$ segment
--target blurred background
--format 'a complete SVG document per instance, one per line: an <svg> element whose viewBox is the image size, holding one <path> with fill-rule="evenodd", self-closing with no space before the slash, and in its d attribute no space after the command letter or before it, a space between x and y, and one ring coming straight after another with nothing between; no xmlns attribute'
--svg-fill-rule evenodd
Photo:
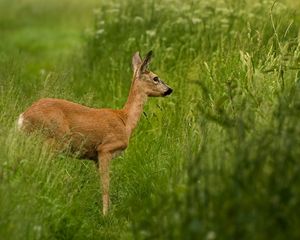
<svg viewBox="0 0 300 240"><path fill-rule="evenodd" d="M274 1L264 0L226 0L192 1L166 0L141 2L132 0L119 1L91 0L0 0L0 239L257 239L300 239L300 124L300 37L300 2L289 0ZM155 55L150 68L175 90L169 98L149 99L139 124L124 155L114 160L111 165L111 212L106 218L101 215L101 195L98 172L93 162L78 160L61 153L54 153L43 144L40 136L25 136L16 130L15 123L18 115L39 98L46 97L63 98L92 107L122 108L127 98L132 76L131 59L134 52L139 51L143 57L151 49Z"/></svg>

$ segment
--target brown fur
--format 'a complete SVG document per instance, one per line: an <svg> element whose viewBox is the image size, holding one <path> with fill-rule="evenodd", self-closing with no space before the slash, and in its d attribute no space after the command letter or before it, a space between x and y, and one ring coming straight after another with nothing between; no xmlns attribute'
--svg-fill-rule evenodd
<svg viewBox="0 0 300 240"><path fill-rule="evenodd" d="M109 174L108 170L110 160L127 148L131 134L140 118L143 108L148 96L163 96L170 94L173 90L158 79L157 75L147 70L147 67L150 61L152 52L149 53L143 62L137 52L132 59L134 74L133 79L128 99L123 109L118 110L108 109L97 109L88 107L62 99L45 98L39 100L21 114L22 121L20 126L24 131L29 132L42 129L44 134L48 139L52 140L60 145L70 145L72 150L78 153L80 157L99 161L100 169L100 173L102 180L103 202L103 212L104 216L108 212L109 198ZM159 81L154 81L155 76Z"/></svg>

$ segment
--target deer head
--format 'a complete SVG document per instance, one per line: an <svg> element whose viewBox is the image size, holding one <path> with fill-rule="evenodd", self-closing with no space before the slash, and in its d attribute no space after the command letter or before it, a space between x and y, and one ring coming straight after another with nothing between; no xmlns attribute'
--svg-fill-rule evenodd
<svg viewBox="0 0 300 240"><path fill-rule="evenodd" d="M158 77L158 75L148 70L148 67L152 57L152 51L148 52L144 60L142 60L138 52L135 53L132 59L132 64L134 72L133 81L136 86L138 86L139 90L139 91L143 91L147 96L154 97L166 96L171 94L173 90Z"/></svg>

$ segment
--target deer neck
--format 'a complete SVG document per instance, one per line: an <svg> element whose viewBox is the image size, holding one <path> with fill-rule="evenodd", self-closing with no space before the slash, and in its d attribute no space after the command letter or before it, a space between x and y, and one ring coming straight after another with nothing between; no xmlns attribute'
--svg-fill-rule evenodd
<svg viewBox="0 0 300 240"><path fill-rule="evenodd" d="M136 82L134 80L131 86L128 98L123 110L127 116L126 122L126 126L127 132L130 136L132 132L137 125L142 113L143 113L143 109L144 105L147 100L147 96Z"/></svg>

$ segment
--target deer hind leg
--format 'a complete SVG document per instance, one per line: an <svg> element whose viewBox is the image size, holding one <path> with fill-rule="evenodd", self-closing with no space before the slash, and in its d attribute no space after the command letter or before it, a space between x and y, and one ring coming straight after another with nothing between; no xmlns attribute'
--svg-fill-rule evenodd
<svg viewBox="0 0 300 240"><path fill-rule="evenodd" d="M109 203L109 167L110 161L112 158L112 154L108 153L99 153L98 156L99 168L102 186L102 193L103 211L103 215L105 215L108 213Z"/></svg>
<svg viewBox="0 0 300 240"><path fill-rule="evenodd" d="M43 123L44 133L46 135L47 141L52 148L58 152L69 150L70 144L70 129L68 124L65 118L59 115L58 115L56 119L52 117Z"/></svg>

